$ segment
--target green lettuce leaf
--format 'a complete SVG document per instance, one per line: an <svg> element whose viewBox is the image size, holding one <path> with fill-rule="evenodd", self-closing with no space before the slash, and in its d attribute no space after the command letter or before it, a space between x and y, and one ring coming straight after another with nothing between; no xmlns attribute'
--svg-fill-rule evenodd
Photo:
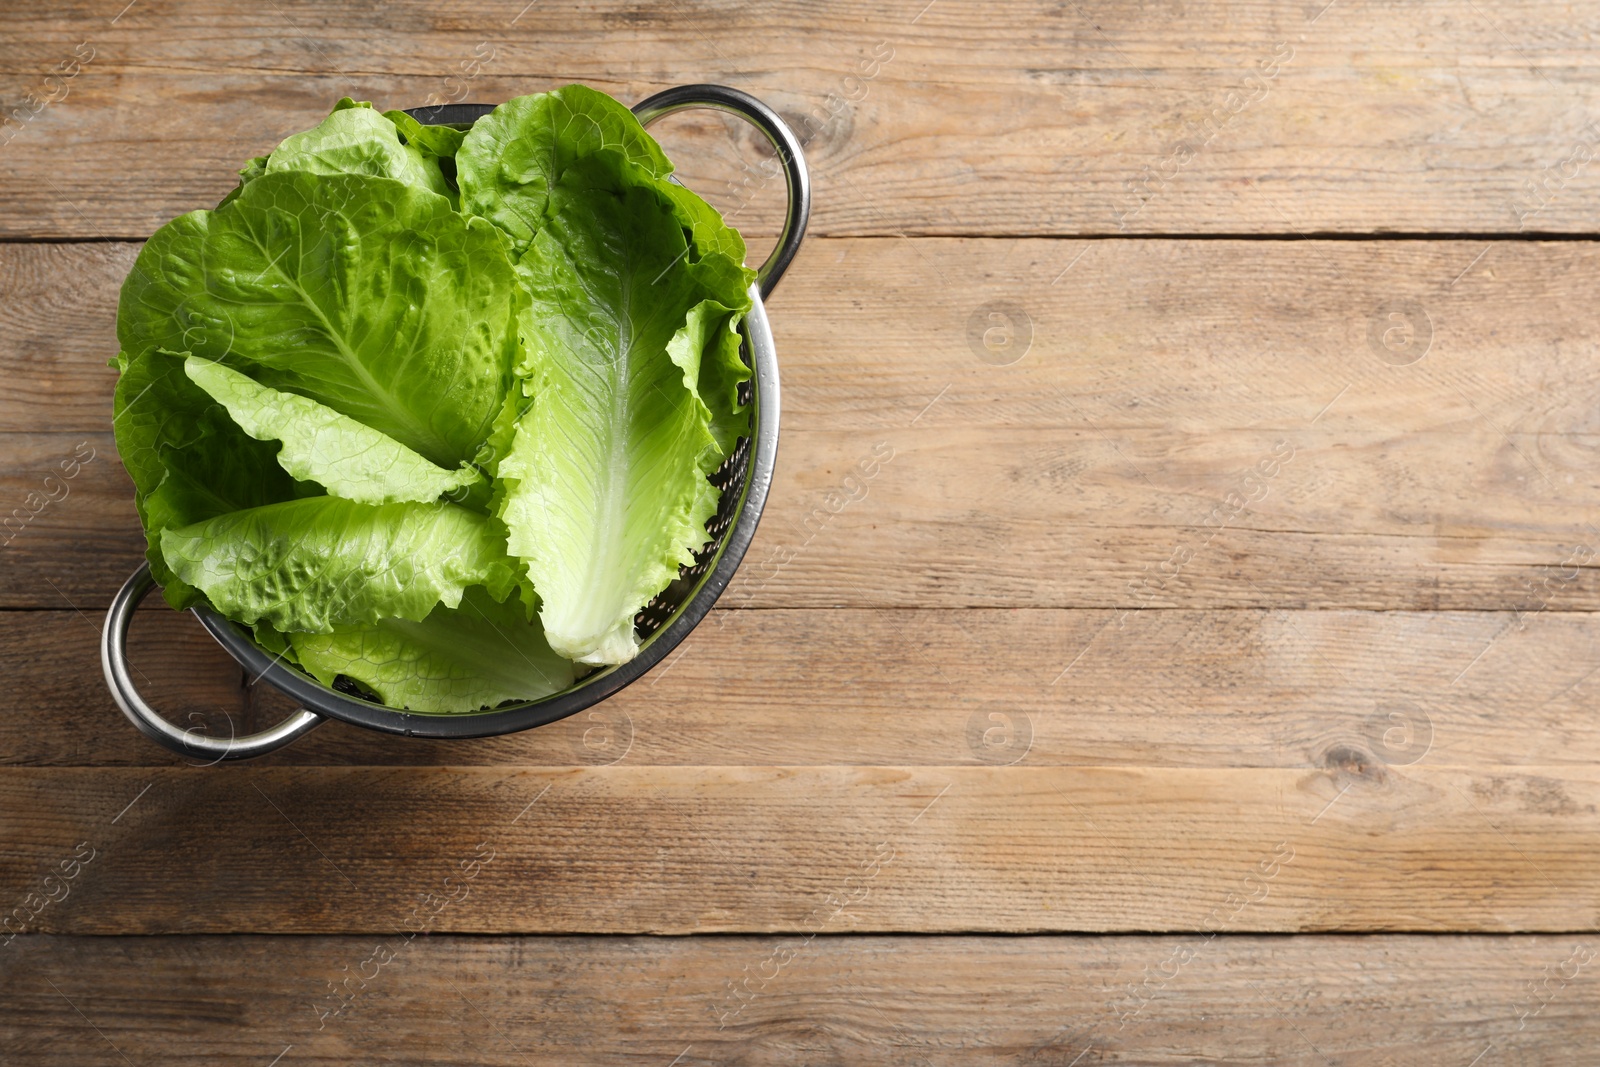
<svg viewBox="0 0 1600 1067"><path fill-rule="evenodd" d="M458 608L437 607L421 623L389 617L369 626L341 628L329 634L292 633L287 636L302 665L323 684L331 686L340 674L363 684L389 706L433 714L472 712L511 700L533 700L564 690L574 682L574 665L551 650L538 623L530 622L516 597L498 604L482 586L467 589Z"/></svg>
<svg viewBox="0 0 1600 1067"><path fill-rule="evenodd" d="M657 592L666 586L708 538L704 523L715 511L717 492L705 478L722 458L698 389L706 316L689 317L705 294L684 256L684 232L656 188L617 180L623 172L615 158L569 168L552 192L552 213L517 268L533 295L524 333L531 405L518 422L512 449L498 470L505 485L501 508L512 553L522 558L542 602L541 617L551 646L567 657L590 664L624 663L638 651L632 617Z"/></svg>
<svg viewBox="0 0 1600 1067"><path fill-rule="evenodd" d="M518 347L515 319L523 298L498 232L484 220L465 218L439 196L392 179L285 172L254 178L227 207L184 215L158 230L142 250L122 290L117 331L125 353L135 356L160 348L235 366L266 386L310 397L391 437L448 470L474 458L502 409Z"/></svg>
<svg viewBox="0 0 1600 1067"><path fill-rule="evenodd" d="M695 349L699 368L698 391L711 414L710 427L721 458L731 455L738 438L749 434L749 417L739 399L739 385L749 379L750 373L740 354L741 338L737 328L742 312L727 307L717 299L706 298L689 310L684 326L674 338L673 359L686 367L690 358L689 348Z"/></svg>
<svg viewBox="0 0 1600 1067"><path fill-rule="evenodd" d="M368 505L326 496L235 511L161 534L161 555L180 580L201 590L220 613L249 626L263 619L279 631L331 632L335 628L374 623L387 616L422 621L438 602L455 608L466 587L483 584L500 600L515 586L516 569L505 553L504 535L494 520L456 505L411 503Z"/></svg>
<svg viewBox="0 0 1600 1067"><path fill-rule="evenodd" d="M265 173L268 156L251 158L239 172L239 184L227 194L218 205L219 208L231 202L238 197L245 184Z"/></svg>
<svg viewBox="0 0 1600 1067"><path fill-rule="evenodd" d="M730 454L738 437L749 435L749 417L739 399L739 386L750 378L750 371L742 359L739 325L752 305L750 291L756 273L742 265L746 250L742 237L703 199L674 180L656 179L650 183L671 205L675 217L686 228L688 241L683 267L695 276L708 298L690 312L686 326L703 341L699 390L712 415L712 432L724 457Z"/></svg>
<svg viewBox="0 0 1600 1067"><path fill-rule="evenodd" d="M288 637L263 620L259 620L251 628L255 642L275 660L299 666L298 656Z"/></svg>
<svg viewBox="0 0 1600 1067"><path fill-rule="evenodd" d="M672 205L675 216L690 233L689 259L694 260L715 253L725 257L731 266L743 265L747 248L739 232L727 224L720 213L696 193L676 180L661 176L657 186ZM734 283L730 293L741 310L748 310L749 302L742 294L754 277L754 271L744 271L746 277Z"/></svg>
<svg viewBox="0 0 1600 1067"><path fill-rule="evenodd" d="M390 110L383 113L395 126L407 144L415 146L422 154L441 161L448 160L453 164L455 156L462 144L466 132L450 126L434 124L424 125L403 110Z"/></svg>
<svg viewBox="0 0 1600 1067"><path fill-rule="evenodd" d="M234 422L250 436L261 441L282 441L277 461L294 479L317 482L336 497L369 504L431 501L482 480L475 468L446 471L393 439L312 399L262 386L237 370L192 356L184 364L188 377L228 411Z"/></svg>
<svg viewBox="0 0 1600 1067"><path fill-rule="evenodd" d="M175 578L160 551L161 532L169 528L186 526L226 513L289 500L321 491L315 487L299 485L276 461L274 446L250 438L231 420L227 411L185 376L183 360L158 350L133 357L124 354L117 359L121 372L115 392L113 426L119 454L135 485L135 503L148 540L147 558L169 604L181 610L202 600L198 591Z"/></svg>
<svg viewBox="0 0 1600 1067"><path fill-rule="evenodd" d="M617 153L653 177L665 178L673 168L663 152L624 105L607 95L581 85L569 85L550 92L514 98L477 121L467 133L455 158L462 210L490 220L509 236L514 252L520 255L543 224L552 188L572 164L607 150Z"/></svg>
<svg viewBox="0 0 1600 1067"><path fill-rule="evenodd" d="M358 104L346 98L319 126L286 138L268 158L265 169L268 174L292 171L320 174L350 174L389 178L451 198L456 194L439 168L437 157L403 141L393 120L371 108L370 104Z"/></svg>

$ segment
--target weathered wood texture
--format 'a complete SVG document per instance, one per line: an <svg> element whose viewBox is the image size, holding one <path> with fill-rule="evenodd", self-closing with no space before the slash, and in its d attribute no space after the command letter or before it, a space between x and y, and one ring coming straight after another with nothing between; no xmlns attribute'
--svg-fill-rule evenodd
<svg viewBox="0 0 1600 1067"><path fill-rule="evenodd" d="M219 200L243 161L319 120L342 94L401 108L437 98L494 101L578 79L632 101L670 85L706 81L732 83L770 101L806 134L818 185L817 232L835 234L1287 233L1313 231L1597 231L1594 175L1586 167L1600 136L1593 125L1600 93L1591 58L1600 12L1587 5L1445 3L1418 5L1116 1L1096 4L910 2L865 6L841 0L754 5L728 0L578 6L522 3L329 5L300 0L256 8L95 0L9 12L0 51L0 105L26 116L0 135L1 233L16 237L145 236L170 217ZM753 139L729 121L678 122L673 153L724 209L735 210L749 194L726 191L740 157L756 159ZM76 56L92 56L69 81L47 80Z"/></svg>
<svg viewBox="0 0 1600 1067"><path fill-rule="evenodd" d="M15 1067L60 1067L122 1062L224 1065L387 1063L402 1065L658 1064L663 1065L868 1063L894 1065L1119 1063L1163 1067L1199 1063L1284 1067L1464 1067L1474 1059L1539 1067L1589 1067L1600 1038L1600 984L1593 979L1593 937L1119 937L605 938L441 938L22 938L9 947L0 976L0 1041Z"/></svg>
<svg viewBox="0 0 1600 1067"><path fill-rule="evenodd" d="M30 906L29 929L64 933L387 932L425 918L441 931L595 933L1067 931L1592 931L1599 921L1600 771L1592 767L1463 768L1385 765L1348 750L1325 769L927 768L575 768L561 771L457 768L171 769L5 769L0 772L0 838L8 843L0 899L26 900L78 848L97 850L59 905Z"/></svg>
<svg viewBox="0 0 1600 1067"><path fill-rule="evenodd" d="M472 742L408 740L331 722L267 761L274 764L779 765L1081 765L1324 768L1359 753L1374 761L1404 766L1424 760L1474 768L1600 764L1600 724L1594 715L1600 616L1589 613L1441 613L1157 610L1138 612L1017 610L918 612L851 610L715 611L668 664L597 709L535 731ZM97 667L98 620L67 611L0 612L0 658L9 668L0 700L0 764L176 766L183 760L135 737L111 701ZM153 606L133 626L132 659L147 697L179 723L201 714L220 737L264 727L294 708L264 685L253 686L192 618Z"/></svg>
<svg viewBox="0 0 1600 1067"><path fill-rule="evenodd" d="M1600 530L1593 522L1600 399L1590 312L1600 253L1591 243L849 240L812 242L775 302L773 315L785 381L784 435L775 486L755 547L724 604L760 607L1288 607L1390 609L1594 610L1600 606ZM103 606L142 550L127 483L107 434L116 291L134 250L125 245L0 248L0 275L25 298L0 309L0 368L15 385L0 400L0 489L16 508L82 440L97 451L63 501L47 505L4 549L0 605L18 607ZM1016 332L1006 366L968 330L994 301L1010 306ZM949 299L949 277L963 279L963 298Z"/></svg>

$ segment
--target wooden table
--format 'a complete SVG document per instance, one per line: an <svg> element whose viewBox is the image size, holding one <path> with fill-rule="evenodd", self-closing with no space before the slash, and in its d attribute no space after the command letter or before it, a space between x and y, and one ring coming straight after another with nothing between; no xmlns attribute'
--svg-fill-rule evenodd
<svg viewBox="0 0 1600 1067"><path fill-rule="evenodd" d="M461 4L90 0L19 6L0 17L0 146L0 488L11 522L0 550L0 905L23 908L26 932L0 947L0 1059L9 1064L1020 1064L1591 1065L1600 1061L1600 659L1600 393L1593 312L1600 273L1600 5L1153 0L1069 3L472 0ZM411 742L332 724L259 764L194 768L138 737L105 694L95 647L104 606L141 556L132 493L109 434L116 292L143 239L169 217L219 200L237 167L349 95L388 106L501 98L585 81L630 102L675 83L728 82L773 102L805 136L818 192L809 241L770 306L783 370L783 440L772 500L739 581L671 663L596 711L525 735L468 743ZM135 660L164 705L246 728L283 715L188 619L151 604L136 626ZM780 199L748 130L700 112L658 127L690 182L768 243Z"/></svg>

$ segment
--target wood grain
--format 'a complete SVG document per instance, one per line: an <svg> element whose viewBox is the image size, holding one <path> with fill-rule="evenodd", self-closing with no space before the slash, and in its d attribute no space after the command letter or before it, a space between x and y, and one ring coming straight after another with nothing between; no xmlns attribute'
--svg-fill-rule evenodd
<svg viewBox="0 0 1600 1067"><path fill-rule="evenodd" d="M1600 249L1586 243L1142 241L852 241L815 241L799 259L773 308L784 374L785 422L775 487L755 546L726 604L756 607L1102 607L1594 610L1600 606L1600 529L1593 524L1599 398L1587 293L1600 275ZM18 385L0 404L0 497L19 504L81 439L103 456L4 550L15 564L0 571L0 606L103 606L142 552L126 477L112 460L108 420L115 291L128 260L121 245L0 249L0 264L44 305L0 312L0 366ZM1014 365L993 366L968 336L973 313L999 300L1031 323L1031 344ZM1373 320L1401 294L1427 351L1408 367L1369 341ZM969 303L948 301L937 272L971 278ZM48 299L80 309L55 331L43 296L70 287Z"/></svg>
<svg viewBox="0 0 1600 1067"><path fill-rule="evenodd" d="M0 51L0 104L32 114L26 93L57 100L3 135L0 232L13 237L144 237L172 216L217 202L244 161L318 121L343 94L393 107L422 105L429 97L494 101L579 79L632 102L669 85L707 81L734 84L768 100L806 134L818 190L814 228L826 234L953 234L1597 231L1591 123L1600 97L1591 43L1600 28L1595 11L1521 1L1489 7L1466 0L1419 7L1374 4L1241 6L1213 0L1118 0L1089 7L1016 0L980 5L915 1L869 9L840 0L751 5L729 0L689 0L660 7L612 1L578 8L518 3L321 5L299 0L250 11L190 0L162 5L80 2L14 13ZM734 160L757 158L751 138L729 122L681 123L668 148L727 210L747 199L725 187L743 180ZM94 53L64 86L45 79L83 43Z"/></svg>
<svg viewBox="0 0 1600 1067"><path fill-rule="evenodd" d="M16 1067L52 1067L104 1062L160 1063L233 1065L366 1063L490 1065L647 1063L691 1065L828 1063L1064 1065L1072 1061L1160 1065L1223 1063L1264 1067L1464 1066L1481 1053L1529 1067L1586 1067L1600 1034L1600 989L1592 975L1593 937L1153 937L556 938L525 939L434 936L409 942L371 938L24 938L10 946L0 982L9 1009L0 1020L0 1039ZM328 987L348 978L348 1006L336 1016ZM381 947L394 958L366 965Z"/></svg>
<svg viewBox="0 0 1600 1067"><path fill-rule="evenodd" d="M979 610L934 612L839 610L715 611L668 664L596 709L531 732L470 742L408 740L331 722L267 761L279 765L758 765L968 765L1327 768L1353 757L1402 767L1423 760L1479 769L1536 764L1578 766L1600 764L1600 727L1593 715L1600 616L1584 613L1263 612ZM98 669L98 622L70 611L0 612L0 660L8 663L8 685L0 695L0 763L41 766L178 766L184 761L137 736L111 702ZM266 727L294 709L264 685L252 686L193 619L157 607L143 613L133 629L132 660L147 698L181 724L206 714L219 737Z"/></svg>
<svg viewBox="0 0 1600 1067"><path fill-rule="evenodd" d="M0 899L22 899L82 843L97 851L66 901L39 910L29 928L62 933L387 933L425 919L441 932L532 933L1223 931L1592 931L1600 920L1600 877L1592 858L1600 842L1600 770L1590 767L1467 768L1384 765L1352 750L1325 769L913 768L599 767L559 771L455 768L0 769L0 833L11 857L0 873Z"/></svg>

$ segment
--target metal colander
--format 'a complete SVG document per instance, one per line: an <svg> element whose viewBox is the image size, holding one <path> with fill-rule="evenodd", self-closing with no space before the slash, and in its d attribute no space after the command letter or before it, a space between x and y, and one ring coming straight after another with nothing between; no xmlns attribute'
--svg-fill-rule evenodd
<svg viewBox="0 0 1600 1067"><path fill-rule="evenodd" d="M701 620L729 583L753 537L771 482L778 436L779 390L776 354L764 304L801 245L809 215L810 182L798 138L772 109L745 92L724 86L691 84L658 93L632 108L644 126L679 109L709 108L741 116L759 129L773 146L783 167L789 200L780 239L751 286L752 310L744 317L742 354L753 375L741 393L750 418L748 433L710 479L722 492L717 515L706 525L711 538L666 590L652 599L634 620L642 648L634 660L590 674L560 694L471 714L439 715L405 712L326 687L259 648L247 631L205 607L191 609L208 631L248 672L288 694L303 706L294 715L269 730L243 737L218 738L177 727L145 702L133 684L125 645L134 610L155 585L147 564L140 566L113 599L102 634L101 653L106 682L118 706L143 734L173 751L210 762L258 756L284 746L330 717L389 733L432 738L468 738L500 735L544 725L591 707L636 680L665 658ZM493 109L493 105L449 104L409 111L421 123L468 126Z"/></svg>

